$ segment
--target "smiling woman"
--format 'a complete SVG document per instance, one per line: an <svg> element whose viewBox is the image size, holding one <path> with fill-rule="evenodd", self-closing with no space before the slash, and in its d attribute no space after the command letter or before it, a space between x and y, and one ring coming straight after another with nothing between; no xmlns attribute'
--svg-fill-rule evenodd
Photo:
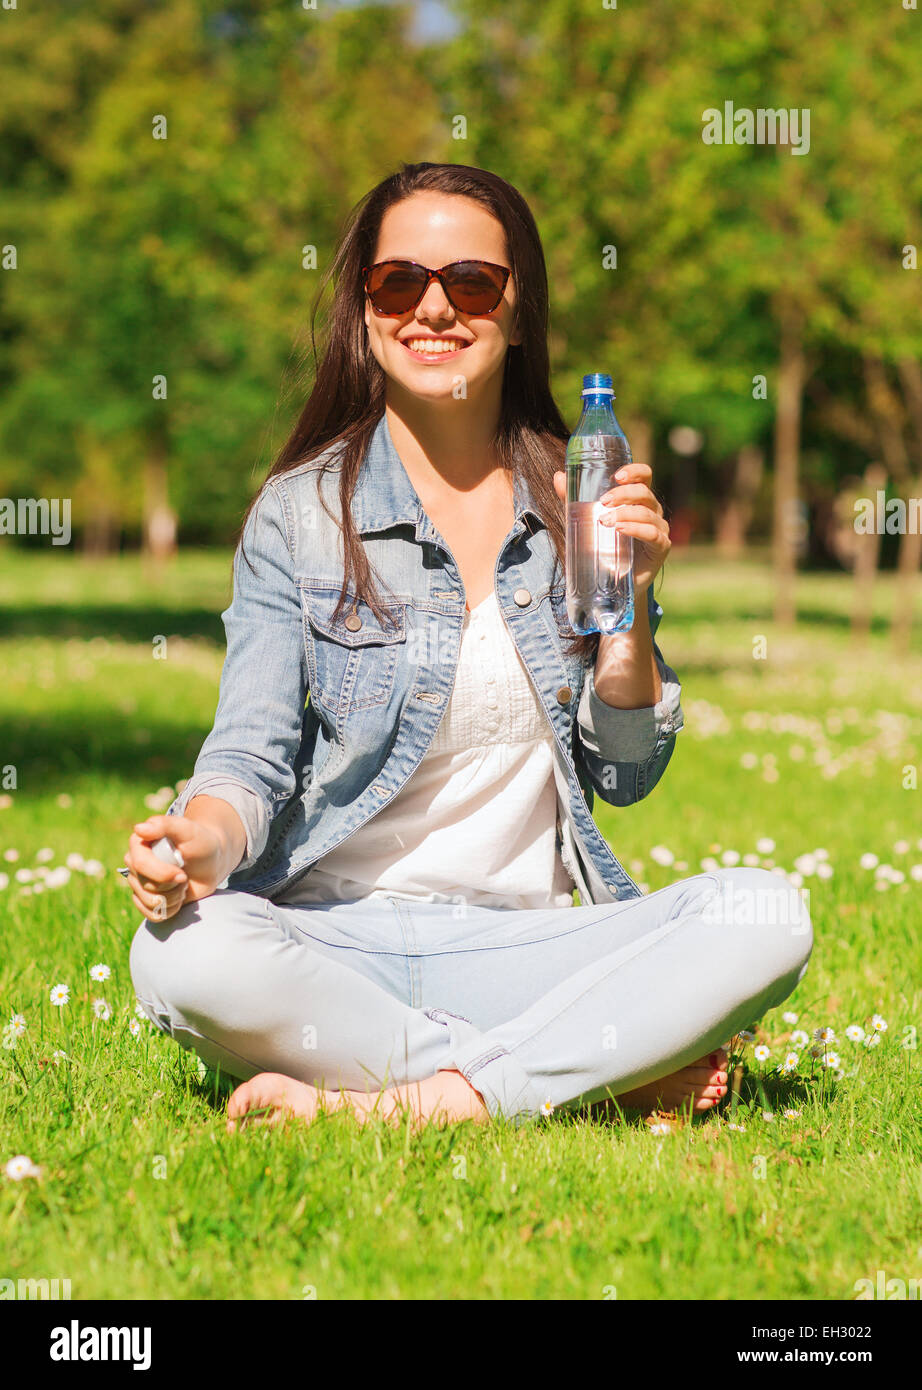
<svg viewBox="0 0 922 1390"><path fill-rule="evenodd" d="M724 1040L787 995L805 971L812 936L805 911L793 927L774 911L778 880L760 869L717 869L644 897L599 833L591 814L594 796L624 807L648 795L664 772L683 722L678 678L653 640L662 614L651 585L669 549L668 529L645 463L621 469L607 498L623 531L635 537L635 591L643 598L632 629L618 637L576 636L563 620L565 425L549 389L547 277L538 230L522 195L495 174L465 166L414 164L385 179L356 208L324 284L336 283L325 351L299 421L244 521L226 624L228 645L214 727L170 813L136 825L127 856L135 904L146 916L133 941L130 970L148 1017L207 1062L245 1080L229 1102L230 1124L257 1111L313 1117L323 1105L396 1116L408 1105L416 1123L505 1115L517 1122L614 1095L627 1105L711 1110L726 1092ZM183 869L164 866L149 845L166 835L181 849ZM714 919L716 900L743 908Z"/></svg>

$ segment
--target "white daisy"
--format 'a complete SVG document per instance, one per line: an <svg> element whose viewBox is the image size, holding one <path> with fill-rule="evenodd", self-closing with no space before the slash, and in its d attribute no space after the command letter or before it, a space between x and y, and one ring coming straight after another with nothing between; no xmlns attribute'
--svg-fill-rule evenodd
<svg viewBox="0 0 922 1390"><path fill-rule="evenodd" d="M804 1047L808 1045L809 1041L809 1036L803 1029L796 1029L791 1036L791 1043L795 1046Z"/></svg>
<svg viewBox="0 0 922 1390"><path fill-rule="evenodd" d="M128 1020L128 1031L132 1036L136 1037L140 1034L141 1030L140 1024L137 1018L132 1018Z"/></svg>
<svg viewBox="0 0 922 1390"><path fill-rule="evenodd" d="M654 862L667 867L674 863L674 856L671 850L666 847L661 845L656 845L650 851L650 857Z"/></svg>
<svg viewBox="0 0 922 1390"><path fill-rule="evenodd" d="M744 1127L731 1122L726 1123L726 1129L741 1133L745 1133L745 1129Z"/></svg>
<svg viewBox="0 0 922 1390"><path fill-rule="evenodd" d="M49 863L54 857L54 850L46 847L40 849L36 852L35 859L37 863Z"/></svg>
<svg viewBox="0 0 922 1390"><path fill-rule="evenodd" d="M748 1042L754 1040L755 1034L747 1029L740 1029L737 1036L742 1040Z"/></svg>
<svg viewBox="0 0 922 1390"><path fill-rule="evenodd" d="M845 1031L846 1036L850 1041L857 1042L863 1041L866 1035L864 1029L860 1025L852 1024L847 1027Z"/></svg>
<svg viewBox="0 0 922 1390"><path fill-rule="evenodd" d="M17 1045L18 1038L11 1026L8 1024L3 1027L1 1040L3 1048L7 1050L13 1050Z"/></svg>
<svg viewBox="0 0 922 1390"><path fill-rule="evenodd" d="M546 1116L552 1115L554 1107L548 1098L546 1099L541 1106L541 1113Z"/></svg>
<svg viewBox="0 0 922 1390"><path fill-rule="evenodd" d="M814 1039L819 1042L826 1043L830 1043L836 1040L835 1031L829 1026L814 1029Z"/></svg>
<svg viewBox="0 0 922 1390"><path fill-rule="evenodd" d="M92 1005L95 1016L102 1021L108 1020L111 1016L111 1011L109 1005L105 999L101 998L93 999Z"/></svg>
<svg viewBox="0 0 922 1390"><path fill-rule="evenodd" d="M801 1113L798 1109L784 1109L783 1113L784 1117L790 1119L799 1117Z"/></svg>
<svg viewBox="0 0 922 1390"><path fill-rule="evenodd" d="M28 1177L38 1178L41 1170L25 1155L17 1155L9 1160L5 1166L5 1173L8 1178L14 1181L19 1181Z"/></svg>
<svg viewBox="0 0 922 1390"><path fill-rule="evenodd" d="M886 1020L879 1014L873 1014L871 1021L871 1026L875 1033L881 1033L887 1030L888 1024Z"/></svg>
<svg viewBox="0 0 922 1390"><path fill-rule="evenodd" d="M875 1032L869 1035L865 1040L865 1048L871 1048L879 1045L880 1041L880 1034Z"/></svg>
<svg viewBox="0 0 922 1390"><path fill-rule="evenodd" d="M754 1054L755 1059L761 1062L769 1059L771 1055L771 1050L766 1044L759 1044L754 1049Z"/></svg>
<svg viewBox="0 0 922 1390"><path fill-rule="evenodd" d="M869 851L861 856L859 863L862 868L866 870L874 869L879 863L878 857Z"/></svg>
<svg viewBox="0 0 922 1390"><path fill-rule="evenodd" d="M824 1065L828 1068L838 1069L840 1066L840 1057L834 1052L828 1052L824 1059Z"/></svg>
<svg viewBox="0 0 922 1390"><path fill-rule="evenodd" d="M9 1024L10 1028L17 1037L21 1037L25 1034L27 1027L26 1018L20 1013L14 1013L11 1017Z"/></svg>
<svg viewBox="0 0 922 1390"><path fill-rule="evenodd" d="M768 855L772 854L776 847L775 841L767 837L763 837L756 841L756 850L762 855Z"/></svg>
<svg viewBox="0 0 922 1390"><path fill-rule="evenodd" d="M111 974L111 970L109 966L105 964L99 963L90 968L89 974L92 979L99 982L104 981L109 978Z"/></svg>
<svg viewBox="0 0 922 1390"><path fill-rule="evenodd" d="M673 1126L665 1122L655 1122L649 1125L649 1131L651 1135L671 1135L674 1131Z"/></svg>
<svg viewBox="0 0 922 1390"><path fill-rule="evenodd" d="M783 1021L790 1025L797 1024L799 1015L797 1013L790 1011L785 1011L782 1016Z"/></svg>
<svg viewBox="0 0 922 1390"><path fill-rule="evenodd" d="M147 1016L139 1001L137 1002L135 1008L135 1013L139 1019L146 1020Z"/></svg>
<svg viewBox="0 0 922 1390"><path fill-rule="evenodd" d="M69 1060L66 1053L61 1049L53 1051L52 1060L57 1064L63 1061Z"/></svg>
<svg viewBox="0 0 922 1390"><path fill-rule="evenodd" d="M69 1000L69 986L63 983L59 983L52 988L50 992L50 999L53 1006L61 1007L67 1004Z"/></svg>

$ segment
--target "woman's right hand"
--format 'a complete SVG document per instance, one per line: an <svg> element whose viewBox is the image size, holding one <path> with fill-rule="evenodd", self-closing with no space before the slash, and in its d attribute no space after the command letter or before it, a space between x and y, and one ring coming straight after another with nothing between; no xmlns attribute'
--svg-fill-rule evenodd
<svg viewBox="0 0 922 1390"><path fill-rule="evenodd" d="M185 903L209 896L226 875L227 844L224 834L214 826L186 816L156 815L134 826L125 860L130 872L127 877L135 906L151 921L162 922L175 915ZM167 835L183 857L184 868L162 861L153 854L150 844Z"/></svg>

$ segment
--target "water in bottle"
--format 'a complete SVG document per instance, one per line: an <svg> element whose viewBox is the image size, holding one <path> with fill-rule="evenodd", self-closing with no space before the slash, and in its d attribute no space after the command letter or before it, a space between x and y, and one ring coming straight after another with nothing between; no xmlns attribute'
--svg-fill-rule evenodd
<svg viewBox="0 0 922 1390"><path fill-rule="evenodd" d="M632 460L629 444L614 415L612 376L600 373L583 376L582 413L567 448L566 598L569 621L577 635L598 632L609 635L630 629L634 618L633 539L609 525L602 525L599 517L609 509L598 500L616 485L613 473Z"/></svg>

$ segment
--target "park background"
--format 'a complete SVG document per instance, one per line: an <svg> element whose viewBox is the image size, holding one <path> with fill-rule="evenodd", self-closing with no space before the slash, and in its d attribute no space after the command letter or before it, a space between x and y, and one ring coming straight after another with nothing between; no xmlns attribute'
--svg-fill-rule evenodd
<svg viewBox="0 0 922 1390"><path fill-rule="evenodd" d="M922 498L922 319L916 249L922 239L922 16L900 4L790 2L736 12L710 0L632 4L459 0L446 5L78 0L63 6L0 11L0 498L72 498L73 543L55 548L48 536L0 537L0 898L1 1160L27 1156L39 1175L0 1179L1 1277L70 1277L76 1297L855 1297L856 1280L922 1274L920 1133L912 1108L920 998L922 659L919 534L862 534L853 525L858 497ZM349 208L400 162L420 159L486 166L520 188L539 222L550 274L552 383L564 417L575 425L582 372L610 370L634 456L650 462L676 541L656 592L665 613L658 640L682 679L685 722L669 772L649 800L622 811L596 802L596 820L631 874L651 890L712 863L759 862L809 890L818 946L787 1021L775 1010L745 1044L723 1116L653 1134L636 1118L620 1128L556 1117L525 1132L349 1133L339 1121L226 1143L217 1090L190 1059L136 1020L126 952L137 921L116 874L130 825L145 809L164 809L189 771L214 714L234 536L311 383L309 312ZM809 109L810 149L703 141L704 111ZM831 1026L837 1037L816 1058L793 1034ZM50 1003L55 984L69 984L67 1005Z"/></svg>

